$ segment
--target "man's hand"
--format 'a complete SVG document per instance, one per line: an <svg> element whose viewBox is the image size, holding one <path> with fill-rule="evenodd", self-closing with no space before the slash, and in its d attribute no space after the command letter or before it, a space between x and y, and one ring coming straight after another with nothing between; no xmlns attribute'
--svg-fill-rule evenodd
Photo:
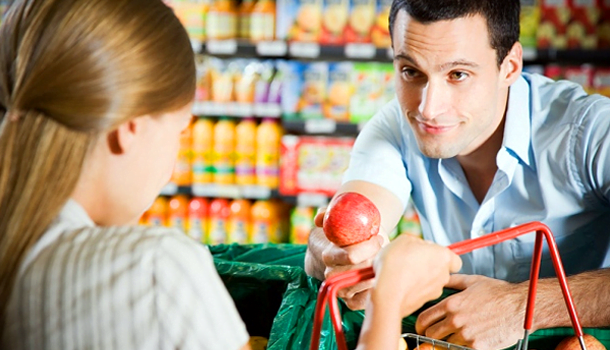
<svg viewBox="0 0 610 350"><path fill-rule="evenodd" d="M316 216L314 221L317 227L310 234L305 261L306 272L310 275L322 280L334 275L345 271L367 267L372 265L373 259L387 239L382 235L375 235L368 240L360 243L344 247L340 247L334 244L327 239L322 229L322 222L325 210L321 209ZM342 298L350 309L355 310L364 309L368 294L373 285L373 280L369 280L347 288L340 290L338 296Z"/></svg>
<svg viewBox="0 0 610 350"><path fill-rule="evenodd" d="M422 312L417 319L416 326L417 333L437 339L445 339L449 342L470 347L478 350L495 349L505 348L514 344L523 337L523 327L527 294L527 284L514 284L482 276L457 274L451 276L450 280L446 287L462 291L448 297L434 306Z"/></svg>

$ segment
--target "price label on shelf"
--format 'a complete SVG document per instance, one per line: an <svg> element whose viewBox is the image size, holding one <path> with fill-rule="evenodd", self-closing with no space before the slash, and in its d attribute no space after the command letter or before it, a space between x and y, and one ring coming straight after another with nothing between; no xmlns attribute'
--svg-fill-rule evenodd
<svg viewBox="0 0 610 350"><path fill-rule="evenodd" d="M259 186L243 186L242 189L242 194L244 198L255 199L267 199L271 197L271 190L269 187Z"/></svg>
<svg viewBox="0 0 610 350"><path fill-rule="evenodd" d="M253 107L251 104L243 103L229 103L226 115L242 117L246 117L254 115L253 114Z"/></svg>
<svg viewBox="0 0 610 350"><path fill-rule="evenodd" d="M347 58L360 59L371 59L375 57L376 53L376 48L373 44L359 43L349 43L345 45L345 55Z"/></svg>
<svg viewBox="0 0 610 350"><path fill-rule="evenodd" d="M394 58L394 53L392 48L391 47L387 49L387 55L390 60L393 60Z"/></svg>
<svg viewBox="0 0 610 350"><path fill-rule="evenodd" d="M522 59L525 61L532 61L536 59L537 57L537 52L536 48L529 47L525 47L523 48Z"/></svg>
<svg viewBox="0 0 610 350"><path fill-rule="evenodd" d="M297 195L297 206L310 207L323 207L327 205L329 201L329 199L326 195L318 193L310 193L304 192L306 193L301 193Z"/></svg>
<svg viewBox="0 0 610 350"><path fill-rule="evenodd" d="M192 114L196 116L205 116L210 114L209 111L210 107L209 106L209 102L203 102L199 101L201 102L195 102L193 105L192 110Z"/></svg>
<svg viewBox="0 0 610 350"><path fill-rule="evenodd" d="M320 45L316 43L302 42L294 42L290 44L289 50L291 56L305 58L315 58L319 57L320 53Z"/></svg>
<svg viewBox="0 0 610 350"><path fill-rule="evenodd" d="M199 197L216 197L233 198L237 198L241 195L239 187L234 185L226 185L209 184L205 185L192 185L192 195Z"/></svg>
<svg viewBox="0 0 610 350"><path fill-rule="evenodd" d="M279 56L285 56L288 50L286 41L263 41L256 44L256 50L258 55L263 56L270 56L274 57Z"/></svg>
<svg viewBox="0 0 610 350"><path fill-rule="evenodd" d="M201 53L203 50L203 42L200 40L194 39L192 39L190 40L192 48L195 53Z"/></svg>
<svg viewBox="0 0 610 350"><path fill-rule="evenodd" d="M237 53L237 40L209 40L206 44L206 48L208 53L212 54L227 55L231 55Z"/></svg>
<svg viewBox="0 0 610 350"><path fill-rule="evenodd" d="M177 194L178 190L178 186L174 183L167 183L161 190L160 195L170 196L173 195Z"/></svg>
<svg viewBox="0 0 610 350"><path fill-rule="evenodd" d="M261 117L280 117L281 115L281 107L279 104L271 103L259 103L254 105L254 114Z"/></svg>
<svg viewBox="0 0 610 350"><path fill-rule="evenodd" d="M310 133L314 134L321 133L334 133L336 130L336 123L334 120L326 119L317 119L313 120L306 120L304 127L306 133Z"/></svg>

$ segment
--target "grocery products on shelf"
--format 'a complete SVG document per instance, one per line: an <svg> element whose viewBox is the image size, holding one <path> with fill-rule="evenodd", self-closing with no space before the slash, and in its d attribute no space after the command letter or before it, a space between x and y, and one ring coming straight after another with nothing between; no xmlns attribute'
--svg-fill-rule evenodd
<svg viewBox="0 0 610 350"><path fill-rule="evenodd" d="M566 66L554 64L543 66L528 66L524 67L525 71L533 72L543 74L548 77L555 80L560 80L565 79L579 84L583 86L584 90L591 94L595 93L610 97L610 67L596 67L588 64L580 65L570 65Z"/></svg>

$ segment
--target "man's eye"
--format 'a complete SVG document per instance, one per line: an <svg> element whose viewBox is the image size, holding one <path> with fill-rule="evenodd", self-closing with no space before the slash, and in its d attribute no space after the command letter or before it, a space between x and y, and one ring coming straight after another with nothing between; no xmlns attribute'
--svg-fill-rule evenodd
<svg viewBox="0 0 610 350"><path fill-rule="evenodd" d="M450 76L452 80L461 81L465 80L469 75L467 73L459 71L454 72L450 73Z"/></svg>
<svg viewBox="0 0 610 350"><path fill-rule="evenodd" d="M409 68L404 68L402 71L403 75L408 79L413 79L417 77L418 77L419 73L417 70Z"/></svg>

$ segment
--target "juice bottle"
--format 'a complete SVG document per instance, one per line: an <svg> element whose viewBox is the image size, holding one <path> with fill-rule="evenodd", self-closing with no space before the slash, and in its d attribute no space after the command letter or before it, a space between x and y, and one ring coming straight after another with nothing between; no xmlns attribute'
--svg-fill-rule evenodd
<svg viewBox="0 0 610 350"><path fill-rule="evenodd" d="M214 124L210 119L200 118L193 124L192 133L192 149L193 153L192 168L192 180L193 184L206 184L212 182L213 166L212 167L213 149L213 136Z"/></svg>
<svg viewBox="0 0 610 350"><path fill-rule="evenodd" d="M250 29L251 25L251 14L253 9L255 5L255 0L243 0L240 6L239 11L239 24L238 37L241 39L250 40L251 36L250 33L251 33Z"/></svg>
<svg viewBox="0 0 610 350"><path fill-rule="evenodd" d="M186 232L187 230L186 226L188 214L188 200L186 196L180 195L176 195L171 198L169 202L168 213L168 226L180 229L181 231Z"/></svg>
<svg viewBox="0 0 610 350"><path fill-rule="evenodd" d="M252 206L252 229L250 243L267 243L273 240L271 239L277 230L278 223L277 218L275 215L275 210L271 202L264 200L257 200Z"/></svg>
<svg viewBox="0 0 610 350"><path fill-rule="evenodd" d="M146 214L146 220L145 224L149 226L166 226L168 209L168 202L166 198L159 196L155 200L151 206L148 210Z"/></svg>
<svg viewBox="0 0 610 350"><path fill-rule="evenodd" d="M255 184L256 131L256 124L253 118L246 118L237 124L236 129L236 141L235 152L236 156L235 167L235 183L238 185L251 185Z"/></svg>
<svg viewBox="0 0 610 350"><path fill-rule="evenodd" d="M291 227L290 230L290 243L297 244L307 244L309 235L314 226L313 220L315 215L313 207L296 206L292 211L290 218Z"/></svg>
<svg viewBox="0 0 610 350"><path fill-rule="evenodd" d="M172 182L179 186L191 186L191 171L192 149L192 130L190 126L182 132L180 139L180 146L173 173L170 182Z"/></svg>
<svg viewBox="0 0 610 350"><path fill-rule="evenodd" d="M289 218L290 214L290 208L286 203L279 199L275 198L270 200L271 204L273 205L274 211L274 216L276 217L277 223L276 229L271 238L271 243L284 243L288 242L289 238L290 226Z"/></svg>
<svg viewBox="0 0 610 350"><path fill-rule="evenodd" d="M216 198L210 203L209 214L209 228L208 232L207 243L211 245L222 244L227 243L227 237L228 229L227 225L231 212L228 200L223 198Z"/></svg>
<svg viewBox="0 0 610 350"><path fill-rule="evenodd" d="M250 37L252 41L272 41L275 37L275 24L276 6L274 0L258 0L252 11L251 20Z"/></svg>
<svg viewBox="0 0 610 350"><path fill-rule="evenodd" d="M244 244L248 243L250 232L251 205L249 201L245 199L236 199L231 202L230 207L231 214L229 219L228 228L228 242L233 243Z"/></svg>
<svg viewBox="0 0 610 350"><path fill-rule="evenodd" d="M230 0L214 0L208 11L206 26L207 40L222 40L233 39L237 37L237 9L234 1Z"/></svg>
<svg viewBox="0 0 610 350"><path fill-rule="evenodd" d="M214 125L214 152L213 163L214 169L213 178L213 182L217 184L227 185L234 184L235 176L235 163L234 159L235 143L235 123L227 118L223 118Z"/></svg>
<svg viewBox="0 0 610 350"><path fill-rule="evenodd" d="M208 211L209 207L208 202L205 198L192 198L189 204L188 213L187 230L187 234L192 238L200 242L205 243L205 240L208 222Z"/></svg>
<svg viewBox="0 0 610 350"><path fill-rule="evenodd" d="M281 128L276 120L271 118L265 118L261 123L257 129L256 150L256 181L258 185L265 186L272 188L277 188L279 180L279 167L280 145L282 133Z"/></svg>

